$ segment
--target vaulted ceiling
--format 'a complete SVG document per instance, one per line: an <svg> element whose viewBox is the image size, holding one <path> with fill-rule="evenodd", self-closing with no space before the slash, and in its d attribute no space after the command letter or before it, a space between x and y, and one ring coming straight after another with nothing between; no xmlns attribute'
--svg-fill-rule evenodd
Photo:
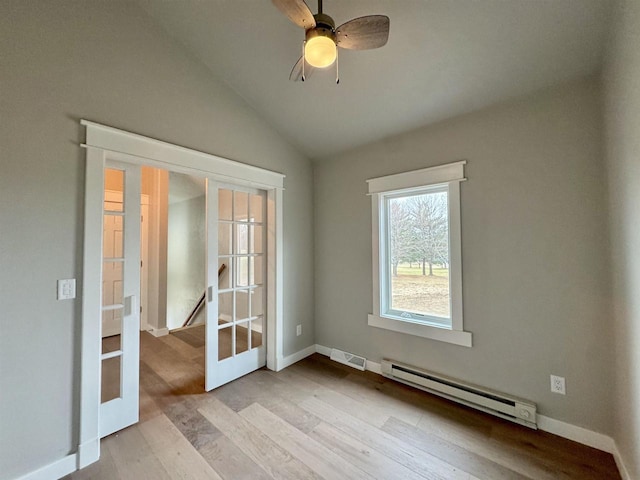
<svg viewBox="0 0 640 480"><path fill-rule="evenodd" d="M608 24L610 2L606 0L324 0L324 10L339 24L355 17L372 14L384 14L391 18L389 42L383 48L367 51L341 50L339 58L340 84L335 83L335 69L318 70L305 82L288 81L289 71L300 55L304 33L277 10L269 0L138 0L143 9L172 36L247 102L276 129L311 159L320 159L378 139L442 120L551 85L596 72L601 66ZM318 8L314 0L308 0L314 14Z"/></svg>

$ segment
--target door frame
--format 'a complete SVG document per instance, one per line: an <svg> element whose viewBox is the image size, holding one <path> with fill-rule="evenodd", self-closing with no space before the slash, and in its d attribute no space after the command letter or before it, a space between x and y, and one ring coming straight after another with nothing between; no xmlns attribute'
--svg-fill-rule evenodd
<svg viewBox="0 0 640 480"><path fill-rule="evenodd" d="M81 119L80 124L86 128L86 141L80 146L86 149L83 271L82 288L80 411L80 428L77 467L83 468L99 459L100 453L99 415L100 401L100 341L102 225L105 161L111 160L165 169L170 171L209 178L216 181L261 189L267 192L267 281L266 330L267 368L277 371L283 368L283 213L284 174L279 173L168 143Z"/></svg>

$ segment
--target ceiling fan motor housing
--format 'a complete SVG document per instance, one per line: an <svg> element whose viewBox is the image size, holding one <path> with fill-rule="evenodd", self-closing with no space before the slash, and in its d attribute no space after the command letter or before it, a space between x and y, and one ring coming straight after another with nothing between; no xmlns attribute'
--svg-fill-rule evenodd
<svg viewBox="0 0 640 480"><path fill-rule="evenodd" d="M313 38L319 36L323 36L331 38L335 42L336 38L335 31L335 23L333 19L329 16L323 13L319 13L313 16L316 22L316 27L306 30L306 40L308 41Z"/></svg>

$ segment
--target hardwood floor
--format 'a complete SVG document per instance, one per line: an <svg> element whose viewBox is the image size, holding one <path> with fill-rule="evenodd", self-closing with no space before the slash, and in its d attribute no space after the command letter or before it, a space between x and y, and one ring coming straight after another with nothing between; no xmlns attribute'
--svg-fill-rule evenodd
<svg viewBox="0 0 640 480"><path fill-rule="evenodd" d="M359 372L316 354L278 373L262 369L208 393L204 393L204 343L192 337L199 333L195 329L187 334L156 338L144 332L141 337L141 374L140 423L101 440L101 461L64 478L68 480L163 479L429 479L620 479L612 455L549 434L525 428L446 401L367 372Z"/></svg>

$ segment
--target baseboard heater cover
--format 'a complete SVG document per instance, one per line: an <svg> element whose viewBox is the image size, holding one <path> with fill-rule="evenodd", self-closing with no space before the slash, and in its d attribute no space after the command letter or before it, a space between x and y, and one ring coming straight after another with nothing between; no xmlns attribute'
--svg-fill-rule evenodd
<svg viewBox="0 0 640 480"><path fill-rule="evenodd" d="M365 357L358 356L350 353L339 350L335 348L331 350L330 359L349 366L350 366L359 370L364 371L366 367L366 361Z"/></svg>
<svg viewBox="0 0 640 480"><path fill-rule="evenodd" d="M507 395L463 382L435 373L390 360L385 359L380 363L383 376L426 391L448 399L491 414L537 430L536 405L529 401Z"/></svg>

